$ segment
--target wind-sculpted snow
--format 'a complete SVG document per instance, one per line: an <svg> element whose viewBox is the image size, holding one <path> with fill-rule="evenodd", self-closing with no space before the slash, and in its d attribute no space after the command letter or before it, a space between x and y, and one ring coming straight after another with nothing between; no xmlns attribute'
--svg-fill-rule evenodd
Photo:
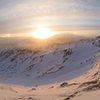
<svg viewBox="0 0 100 100"><path fill-rule="evenodd" d="M95 61L98 57L98 54L100 54L100 49L99 47L100 43L99 38L88 40L81 40L78 42L70 44L66 44L51 46L52 47L48 49L43 51L39 50L40 51L24 49L12 48L0 48L0 82L9 83L21 84L26 85L45 84L51 82L59 82L70 79L81 74L85 71L89 69L95 62Z"/></svg>

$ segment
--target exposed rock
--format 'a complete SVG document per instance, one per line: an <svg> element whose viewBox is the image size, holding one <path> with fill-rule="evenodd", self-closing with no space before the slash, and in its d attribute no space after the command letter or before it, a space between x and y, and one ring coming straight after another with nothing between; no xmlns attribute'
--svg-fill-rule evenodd
<svg viewBox="0 0 100 100"><path fill-rule="evenodd" d="M79 88L82 87L86 87L87 86L96 84L98 81L96 80L92 81L90 81L82 83L79 87Z"/></svg>
<svg viewBox="0 0 100 100"><path fill-rule="evenodd" d="M60 87L64 87L68 86L68 83L66 82L62 82L64 83L60 84Z"/></svg>
<svg viewBox="0 0 100 100"><path fill-rule="evenodd" d="M77 95L79 92L76 92L70 95L66 98L63 100L69 100Z"/></svg>

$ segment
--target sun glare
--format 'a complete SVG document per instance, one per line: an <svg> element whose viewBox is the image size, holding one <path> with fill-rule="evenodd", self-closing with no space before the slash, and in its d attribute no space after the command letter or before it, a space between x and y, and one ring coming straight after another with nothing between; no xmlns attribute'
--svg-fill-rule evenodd
<svg viewBox="0 0 100 100"><path fill-rule="evenodd" d="M55 35L54 32L51 31L47 28L42 27L37 29L32 33L32 37L34 37L40 39L46 39L51 37Z"/></svg>

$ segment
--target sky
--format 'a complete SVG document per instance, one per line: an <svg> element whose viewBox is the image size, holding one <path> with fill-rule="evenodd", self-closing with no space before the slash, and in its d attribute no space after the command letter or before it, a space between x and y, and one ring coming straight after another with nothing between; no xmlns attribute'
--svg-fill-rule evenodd
<svg viewBox="0 0 100 100"><path fill-rule="evenodd" d="M33 30L37 27L42 25L49 26L61 25L70 26L100 26L100 0L0 0L0 34L14 34L14 33L18 34L23 33L27 33ZM99 28L98 29L99 31Z"/></svg>

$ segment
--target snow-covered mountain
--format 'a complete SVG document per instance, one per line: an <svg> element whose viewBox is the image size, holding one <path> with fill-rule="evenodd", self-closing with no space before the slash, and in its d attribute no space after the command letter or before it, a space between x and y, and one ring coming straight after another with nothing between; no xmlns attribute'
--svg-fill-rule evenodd
<svg viewBox="0 0 100 100"><path fill-rule="evenodd" d="M91 68L91 67L100 56L100 37L98 37L94 39L82 39L76 42L70 43L71 44L66 43L62 44L55 44L48 48L44 50L39 50L31 49L33 50L9 47L6 47L0 48L0 82L5 83L11 83L27 85L33 85L50 83L59 82L73 78L79 75L80 75L86 71Z"/></svg>

